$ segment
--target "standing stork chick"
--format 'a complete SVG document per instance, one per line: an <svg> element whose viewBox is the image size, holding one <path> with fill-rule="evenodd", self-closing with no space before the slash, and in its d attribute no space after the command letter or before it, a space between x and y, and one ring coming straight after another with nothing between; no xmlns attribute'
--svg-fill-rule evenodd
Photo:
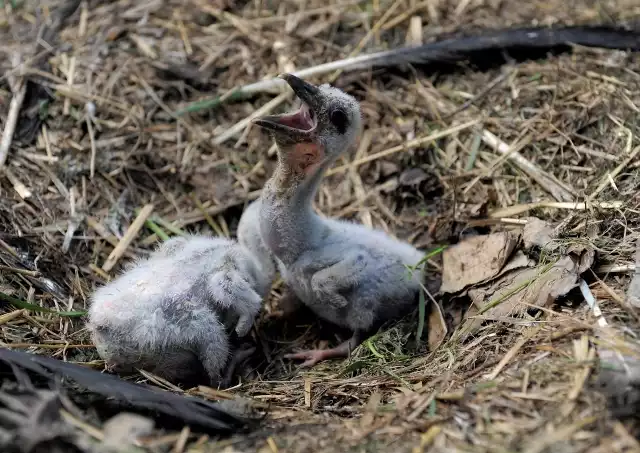
<svg viewBox="0 0 640 453"><path fill-rule="evenodd" d="M337 325L349 328L354 333L350 339L333 349L305 351L288 355L289 358L306 359L302 366L311 366L327 358L345 357L385 321L404 314L414 307L423 279L423 270L416 267L425 255L407 243L393 238L383 232L353 223L326 218L316 214L312 208L312 202L324 173L340 156L355 145L361 130L361 115L358 102L351 96L330 85L314 86L290 74L283 77L303 103L295 113L267 116L254 120L255 124L270 131L277 145L278 165L262 192L260 200L260 231L265 244L278 260L283 279L303 303L321 317Z"/></svg>
<svg viewBox="0 0 640 453"><path fill-rule="evenodd" d="M145 369L171 381L193 382L204 370L213 386L227 385L237 362L245 358L238 351L229 361L231 329L240 337L246 336L261 308L262 300L270 286L260 271L259 264L250 252L237 242L224 238L192 236L174 238L163 243L147 258L134 263L119 277L94 292L89 312L88 327L99 354L113 372L131 373L137 368ZM224 367L228 370L223 378Z"/></svg>

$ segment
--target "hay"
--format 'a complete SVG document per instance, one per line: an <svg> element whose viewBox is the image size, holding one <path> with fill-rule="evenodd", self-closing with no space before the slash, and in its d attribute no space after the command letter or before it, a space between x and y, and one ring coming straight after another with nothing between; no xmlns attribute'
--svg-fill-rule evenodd
<svg viewBox="0 0 640 453"><path fill-rule="evenodd" d="M2 345L102 367L76 312L86 309L89 294L130 260L148 252L160 238L186 232L233 235L243 206L255 198L276 164L268 137L246 126L256 109L280 111L291 106L290 94L264 94L203 109L204 101L267 77L356 54L415 42L420 27L425 41L447 33L519 25L638 21L640 10L635 1L578 1L568 10L564 1L501 2L327 1L288 2L175 0L147 2L123 0L110 2L84 1L47 45L33 46L39 29L65 1L19 2L2 12L4 75L0 83L0 123L4 131L15 128L10 148L0 145L0 292L5 302L0 319ZM336 77L336 84L360 99L368 132L357 154L337 163L321 190L315 206L324 213L373 225L428 250L450 242L470 227L482 231L521 230L521 219L532 215L560 226L578 241L588 241L597 253L597 275L591 275L590 287L606 320L620 331L638 332L638 316L623 302L639 231L640 59L624 52L578 49L573 53L481 71L463 70L435 75L412 68L405 72L359 72ZM280 357L294 347L337 339L333 331L312 321L280 319L277 305L282 288L276 285L256 329L262 352L254 377L229 391L270 405L271 415L264 428L248 436L219 440L202 438L189 431L156 434L145 445L177 451L527 451L630 451L639 449L634 422L620 423L607 412L603 396L588 385L594 369L595 318L578 291L552 307L524 317L489 321L468 342L446 342L429 353L423 340L416 343L417 314L381 332L358 348L349 361L326 362L307 372ZM430 275L441 275L440 261L431 259Z"/></svg>

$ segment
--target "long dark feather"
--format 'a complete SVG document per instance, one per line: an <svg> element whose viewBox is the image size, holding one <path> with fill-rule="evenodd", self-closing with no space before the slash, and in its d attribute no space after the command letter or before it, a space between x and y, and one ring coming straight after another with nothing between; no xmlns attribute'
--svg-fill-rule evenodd
<svg viewBox="0 0 640 453"><path fill-rule="evenodd" d="M636 51L640 51L640 31L600 25L592 26L540 27L528 27L484 32L476 35L449 38L418 46L399 48L322 64L292 73L302 78L324 74L338 70L347 72L377 68L402 66L407 64L458 63L487 54L502 51L506 53L518 51L531 53L564 48L569 49L569 45ZM237 90L235 98L269 90L286 84L282 79L271 79L244 86Z"/></svg>
<svg viewBox="0 0 640 453"><path fill-rule="evenodd" d="M118 409L134 412L155 413L171 419L179 425L189 425L199 427L210 432L226 433L235 432L255 426L256 419L246 418L223 409L219 404L194 397L180 395L126 381L112 375L104 374L83 366L69 363L47 357L6 349L0 349L0 374L5 382L9 380L25 383L24 372L40 377L44 377L50 388L57 378L61 378L63 389L71 395L81 396L85 398L108 400L110 405L116 405Z"/></svg>
<svg viewBox="0 0 640 453"><path fill-rule="evenodd" d="M612 28L601 26L570 26L572 27L551 28L532 27L491 32L479 36L457 37L419 46L402 48L371 54L368 59L363 59L363 66L353 66L352 69L360 69L364 67L381 67L397 66L411 63L416 64L435 62L457 62L465 60L475 53L502 50L506 51L515 50L539 50L552 49L556 47L572 45L636 51L640 50L640 33L636 31Z"/></svg>

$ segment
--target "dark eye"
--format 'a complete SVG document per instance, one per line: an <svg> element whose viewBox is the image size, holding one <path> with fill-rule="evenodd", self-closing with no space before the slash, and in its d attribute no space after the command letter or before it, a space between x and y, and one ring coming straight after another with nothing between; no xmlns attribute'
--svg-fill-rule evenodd
<svg viewBox="0 0 640 453"><path fill-rule="evenodd" d="M349 124L349 120L346 113L343 110L337 109L332 111L330 115L330 121L336 128L340 134L344 134Z"/></svg>

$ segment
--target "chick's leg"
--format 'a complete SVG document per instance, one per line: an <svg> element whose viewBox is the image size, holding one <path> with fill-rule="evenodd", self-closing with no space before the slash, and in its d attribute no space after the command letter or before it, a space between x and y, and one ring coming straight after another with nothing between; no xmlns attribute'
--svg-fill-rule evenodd
<svg viewBox="0 0 640 453"><path fill-rule="evenodd" d="M311 286L315 293L323 300L337 308L345 308L350 302L340 293L351 289L356 286L362 278L363 273L366 266L366 259L368 258L363 251L356 250L351 252L347 251L343 259L332 265L324 268L316 272L311 279Z"/></svg>
<svg viewBox="0 0 640 453"><path fill-rule="evenodd" d="M256 347L244 347L240 348L237 348L233 353L230 359L220 385L224 388L227 388L231 386L232 380L238 366L252 355L256 351Z"/></svg>
<svg viewBox="0 0 640 453"><path fill-rule="evenodd" d="M359 345L361 344L364 338L363 332L359 331L355 331L349 339L338 346L334 348L323 350L316 349L287 354L284 357L286 358L304 360L306 361L301 364L302 367L312 367L322 361L334 358L344 358L349 357L350 353Z"/></svg>

